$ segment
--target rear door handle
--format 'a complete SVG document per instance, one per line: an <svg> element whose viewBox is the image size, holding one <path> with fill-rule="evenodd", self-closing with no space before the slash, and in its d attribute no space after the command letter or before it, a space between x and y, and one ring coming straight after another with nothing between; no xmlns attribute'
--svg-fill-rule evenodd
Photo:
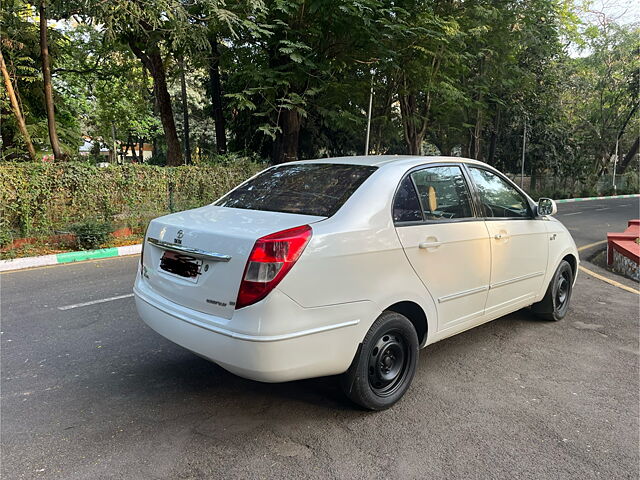
<svg viewBox="0 0 640 480"><path fill-rule="evenodd" d="M436 248L442 245L442 242L438 242L436 241L434 242L422 242L418 244L418 247L421 249Z"/></svg>
<svg viewBox="0 0 640 480"><path fill-rule="evenodd" d="M504 239L508 239L509 237L509 235L505 233L498 233L494 235L494 239L499 240Z"/></svg>

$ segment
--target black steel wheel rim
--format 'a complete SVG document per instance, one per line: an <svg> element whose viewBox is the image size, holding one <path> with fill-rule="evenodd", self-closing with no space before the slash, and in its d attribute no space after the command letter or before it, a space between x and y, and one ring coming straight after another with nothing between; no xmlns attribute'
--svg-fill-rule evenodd
<svg viewBox="0 0 640 480"><path fill-rule="evenodd" d="M568 271L562 271L556 285L555 300L555 305L557 310L562 310L567 304L569 299L571 286L571 280L570 275Z"/></svg>
<svg viewBox="0 0 640 480"><path fill-rule="evenodd" d="M370 350L368 362L368 379L370 387L375 394L379 396L388 396L393 394L400 388L407 373L411 354L408 343L400 332L396 330L392 330L379 335L372 349Z"/></svg>

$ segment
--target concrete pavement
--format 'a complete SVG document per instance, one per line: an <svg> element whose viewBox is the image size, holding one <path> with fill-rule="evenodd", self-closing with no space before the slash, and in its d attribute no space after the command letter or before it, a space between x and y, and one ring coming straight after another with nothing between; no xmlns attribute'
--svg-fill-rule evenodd
<svg viewBox="0 0 640 480"><path fill-rule="evenodd" d="M569 316L559 324L542 321L524 310L423 349L414 382L406 397L391 410L379 413L359 411L344 399L333 377L280 384L262 384L238 378L158 336L138 319L130 294L137 258L120 258L0 274L0 341L2 478L91 479L136 478L375 478L537 478L544 479L639 478L639 395L638 296L584 275L579 276ZM596 230L618 228L636 205L598 210L597 201L560 205L559 218L573 229L579 247L603 237ZM64 307L120 296L107 302L60 310Z"/></svg>

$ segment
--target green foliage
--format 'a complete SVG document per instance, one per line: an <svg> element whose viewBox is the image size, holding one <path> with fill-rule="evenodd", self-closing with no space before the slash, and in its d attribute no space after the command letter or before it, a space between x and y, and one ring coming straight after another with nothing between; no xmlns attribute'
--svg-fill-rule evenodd
<svg viewBox="0 0 640 480"><path fill-rule="evenodd" d="M8 0L3 2L0 12L0 22L2 29L0 36L0 45L10 74L14 79L14 88L20 100L28 130L37 152L41 154L50 153L46 114L44 107L44 100L39 39L39 28L36 22L36 5L20 0ZM73 96L67 94L59 89L60 83L54 78L54 97L59 140L64 151L73 154L81 143L81 125ZM14 116L8 108L4 87L0 89L2 108L0 112L0 136L3 160L28 160L22 137L18 131ZM64 46L64 35L52 26L48 28L49 46L54 76L63 56Z"/></svg>
<svg viewBox="0 0 640 480"><path fill-rule="evenodd" d="M97 249L109 239L113 228L109 222L94 220L96 219L88 219L84 221L74 224L69 227L70 231L75 235L77 246L80 250L84 250Z"/></svg>
<svg viewBox="0 0 640 480"><path fill-rule="evenodd" d="M233 164L167 168L133 164L100 168L84 164L71 163L59 164L24 164L10 163L0 164L0 238L40 236L69 230L71 225L88 221L110 222L116 227L142 227L151 219L170 212L192 208L210 203L227 191L261 169L260 165L247 161L238 161Z"/></svg>
<svg viewBox="0 0 640 480"><path fill-rule="evenodd" d="M620 160L632 149L640 124L637 90L640 52L638 22L619 24L606 16L589 14L582 3L559 0L433 2L362 0L295 0L222 2L218 0L118 0L99 2L50 0L49 30L58 130L67 151L74 151L80 132L110 147L144 141L156 146L150 165L163 165L177 155L176 136L168 136L160 120L160 106L171 106L178 136L184 136L183 111L188 112L193 164L218 166L236 162L234 155L217 157L213 101L212 72L219 72L229 149L237 155L279 160L359 154L363 152L370 88L374 87L370 149L371 153L424 153L474 157L511 172L519 171L525 124L527 131L525 155L526 175L562 177L562 185L542 186L557 198L592 183L598 190L603 175L610 174L617 139ZM17 87L36 149L48 150L47 123L43 108L38 31L34 5L21 0L6 0L0 13L3 26L0 44ZM2 158L15 160L27 158L5 95L0 95ZM157 99L156 70L163 70L170 98ZM187 105L182 104L179 75L184 64ZM156 54L157 64L143 62L150 54Z"/></svg>

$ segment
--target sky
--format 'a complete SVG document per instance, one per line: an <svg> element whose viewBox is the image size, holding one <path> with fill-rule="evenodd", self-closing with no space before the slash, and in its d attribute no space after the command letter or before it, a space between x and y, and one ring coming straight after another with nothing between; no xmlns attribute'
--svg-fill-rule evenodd
<svg viewBox="0 0 640 480"><path fill-rule="evenodd" d="M640 0L595 0L590 2L589 3L588 10L602 12L609 18L617 23L626 24L640 21ZM587 13L585 14L584 20L591 22L595 20L595 15Z"/></svg>

